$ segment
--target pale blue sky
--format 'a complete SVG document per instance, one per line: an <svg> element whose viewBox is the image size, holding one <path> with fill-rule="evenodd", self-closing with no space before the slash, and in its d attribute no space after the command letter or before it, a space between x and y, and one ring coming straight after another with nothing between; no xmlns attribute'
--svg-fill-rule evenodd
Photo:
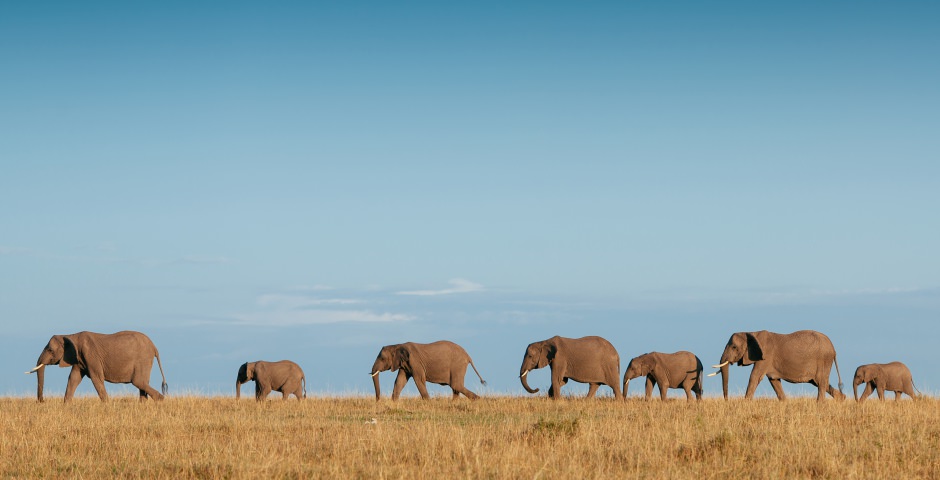
<svg viewBox="0 0 940 480"><path fill-rule="evenodd" d="M909 364L921 389L936 389L940 261L935 253L940 232L940 71L938 7L930 3L849 4L720 2L656 5L616 2L581 5L542 2L468 5L363 3L331 5L300 2L279 5L166 3L157 5L49 3L0 5L0 318L8 327L0 354L0 394L30 394L35 380L24 375L52 334L130 329L148 332L161 351L171 386L200 393L230 393L237 366L247 360L292 358L307 370L312 394L369 391L367 371L382 344L449 339L465 345L494 392L523 393L516 378L526 344L552 336L604 335L619 349L624 369L630 357L649 351L692 350L711 365L733 331L818 329L835 342L844 381L860 363L902 360ZM47 389L64 390L66 371L49 374ZM731 378L742 389L749 372L735 368ZM533 385L547 384L548 372L534 372Z"/></svg>

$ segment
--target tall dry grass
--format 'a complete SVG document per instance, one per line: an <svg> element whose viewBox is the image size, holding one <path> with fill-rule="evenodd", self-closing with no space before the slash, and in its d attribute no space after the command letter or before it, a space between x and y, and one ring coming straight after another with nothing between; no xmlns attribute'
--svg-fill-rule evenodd
<svg viewBox="0 0 940 480"><path fill-rule="evenodd" d="M936 478L940 475L940 401L933 399L859 403L828 401L819 405L812 399L733 401L710 399L691 404L682 399L662 402L569 399L555 402L542 398L485 398L475 402L442 398L376 402L367 398L308 399L304 402L272 400L265 403L227 398L176 398L140 404L133 398L117 398L105 404L89 397L64 405L59 398L40 404L28 399L0 399L0 476L9 478L438 478L729 478Z"/></svg>

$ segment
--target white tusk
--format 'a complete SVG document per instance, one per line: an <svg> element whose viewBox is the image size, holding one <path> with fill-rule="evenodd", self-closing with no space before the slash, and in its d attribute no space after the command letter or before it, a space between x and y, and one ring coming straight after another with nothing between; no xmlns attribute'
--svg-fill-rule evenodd
<svg viewBox="0 0 940 480"><path fill-rule="evenodd" d="M712 373L707 375L707 377L710 377L718 375L721 372L714 372Z"/></svg>
<svg viewBox="0 0 940 480"><path fill-rule="evenodd" d="M726 361L718 365L714 365L711 367L716 368L721 368L729 364L730 362L731 361Z"/></svg>
<svg viewBox="0 0 940 480"><path fill-rule="evenodd" d="M374 377L380 373L381 372L376 371L376 372L371 374L371 375L369 376Z"/></svg>
<svg viewBox="0 0 940 480"><path fill-rule="evenodd" d="M24 373L28 374L31 374L37 371L45 365L41 364L33 368L33 369Z"/></svg>
<svg viewBox="0 0 940 480"><path fill-rule="evenodd" d="M530 370L527 370L521 374L520 377L521 378L525 377L529 371Z"/></svg>

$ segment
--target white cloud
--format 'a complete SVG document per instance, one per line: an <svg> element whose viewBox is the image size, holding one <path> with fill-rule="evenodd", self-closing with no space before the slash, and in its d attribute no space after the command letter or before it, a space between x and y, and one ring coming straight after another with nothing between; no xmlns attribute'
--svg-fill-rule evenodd
<svg viewBox="0 0 940 480"><path fill-rule="evenodd" d="M405 291L397 292L398 295L431 296L457 294L483 291L485 289L482 285L460 278L456 278L447 282L453 287L437 290L425 290Z"/></svg>
<svg viewBox="0 0 940 480"><path fill-rule="evenodd" d="M212 256L192 255L182 257L178 261L179 263L198 264L227 264L232 262L232 260L223 256Z"/></svg>
<svg viewBox="0 0 940 480"><path fill-rule="evenodd" d="M267 294L258 297L257 302L259 305L272 307L280 309L294 309L326 305L348 305L362 303L362 300L337 298L331 299L322 299L309 297L301 295Z"/></svg>
<svg viewBox="0 0 940 480"><path fill-rule="evenodd" d="M380 313L363 310L335 310L320 309L316 310L294 310L248 313L235 316L237 323L248 325L281 326L288 326L352 322L376 322L383 323L412 321L414 317L409 315L384 312Z"/></svg>
<svg viewBox="0 0 940 480"><path fill-rule="evenodd" d="M11 247L0 245L0 255L28 255L34 253L32 250L24 248L15 247Z"/></svg>

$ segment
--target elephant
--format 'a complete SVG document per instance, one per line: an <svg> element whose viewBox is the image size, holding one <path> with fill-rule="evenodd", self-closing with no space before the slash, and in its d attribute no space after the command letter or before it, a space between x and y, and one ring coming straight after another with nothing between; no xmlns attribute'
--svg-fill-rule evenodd
<svg viewBox="0 0 940 480"><path fill-rule="evenodd" d="M549 339L529 344L526 350L520 370L520 378L522 385L528 393L536 393L540 390L529 388L526 377L531 370L551 365L551 386L548 392L549 398L560 399L560 388L570 380L589 384L588 398L593 398L600 385L608 385L614 392L615 398L621 398L619 379L619 355L611 343L602 337L588 336L575 339L556 336Z"/></svg>
<svg viewBox="0 0 940 480"><path fill-rule="evenodd" d="M145 334L134 331L123 331L112 334L105 334L83 331L69 335L54 335L47 343L37 361L36 367L26 373L37 373L37 396L39 403L44 401L43 395L45 366L58 364L61 368L72 366L67 385L64 401L69 402L82 379L89 376L100 398L103 402L109 399L103 382L118 383L130 383L139 389L139 401L144 401L148 397L161 401L167 393L167 384L157 348ZM154 357L156 358L162 378L161 392L156 392L149 384Z"/></svg>
<svg viewBox="0 0 940 480"><path fill-rule="evenodd" d="M767 377L779 400L786 399L780 380L784 380L790 383L810 383L818 388L817 401L824 401L826 393L838 400L844 400L845 396L841 391L843 386L833 344L827 336L817 331L803 330L787 334L780 334L763 330L755 332L737 332L732 335L726 345L718 365L713 366L719 370L707 376L713 376L721 373L724 399L728 399L729 364L735 363L739 366L753 365L745 395L745 399L752 399L756 388L763 376ZM834 363L839 380L839 390L834 389L829 383L829 377Z"/></svg>
<svg viewBox="0 0 940 480"><path fill-rule="evenodd" d="M470 399L478 399L477 395L465 387L464 382L467 366L471 366L484 387L487 383L480 375L467 352L460 346L452 342L443 340L425 344L410 342L383 346L378 354L370 372L374 385L376 400L381 398L378 374L383 371L398 371L391 397L393 401L398 399L402 390L410 378L414 378L414 382L422 398L429 399L426 382L449 386L453 393L453 399L457 399L461 393Z"/></svg>
<svg viewBox="0 0 940 480"><path fill-rule="evenodd" d="M912 398L916 398L914 391L915 389L910 370L904 363L897 361L885 364L874 363L860 366L856 369L853 381L853 394L857 402L863 402L876 389L880 400L885 400L884 395L886 390L895 392L895 400L900 400L901 394L905 393ZM857 387L864 383L865 388L860 398L858 395Z"/></svg>
<svg viewBox="0 0 940 480"><path fill-rule="evenodd" d="M627 397L629 381L640 376L646 376L646 391L645 398L650 400L653 387L658 384L661 398L666 401L668 388L683 388L688 401L692 400L691 392L694 392L697 400L702 400L702 378L703 367L699 358L689 351L680 351L675 353L669 353L651 352L634 358L630 361L623 378L623 398Z"/></svg>
<svg viewBox="0 0 940 480"><path fill-rule="evenodd" d="M255 397L257 401L264 401L272 391L282 392L283 400L287 400L291 393L299 400L306 399L305 376L300 366L288 359L275 362L260 361L252 362L247 362L241 365L238 371L236 382L236 400L240 399L240 388L242 384L251 381L255 381Z"/></svg>

